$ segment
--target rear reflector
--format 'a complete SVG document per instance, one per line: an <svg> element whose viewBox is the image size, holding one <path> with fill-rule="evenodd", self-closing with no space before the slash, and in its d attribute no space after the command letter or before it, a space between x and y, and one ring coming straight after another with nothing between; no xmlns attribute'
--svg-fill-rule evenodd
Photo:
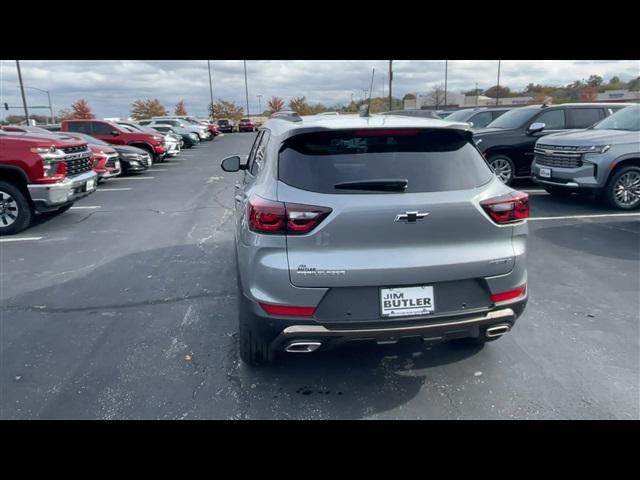
<svg viewBox="0 0 640 480"><path fill-rule="evenodd" d="M529 209L528 194L521 192L513 192L513 193L498 197L496 197L481 201L480 204L485 211L491 218L495 222L499 224L506 224L524 220L529 217Z"/></svg>
<svg viewBox="0 0 640 480"><path fill-rule="evenodd" d="M504 301L516 298L523 296L526 291L526 285L509 291L497 293L490 296L491 301L495 303Z"/></svg>
<svg viewBox="0 0 640 480"><path fill-rule="evenodd" d="M260 305L267 314L274 315L290 316L303 317L309 317L314 315L316 307L289 306L260 303Z"/></svg>

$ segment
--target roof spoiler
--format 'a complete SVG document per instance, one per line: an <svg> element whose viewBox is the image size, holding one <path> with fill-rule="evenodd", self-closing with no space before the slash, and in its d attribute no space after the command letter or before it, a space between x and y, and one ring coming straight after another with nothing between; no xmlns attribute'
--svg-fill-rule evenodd
<svg viewBox="0 0 640 480"><path fill-rule="evenodd" d="M301 116L297 112L290 110L284 110L271 114L270 119L279 119L294 122L301 122L302 120Z"/></svg>

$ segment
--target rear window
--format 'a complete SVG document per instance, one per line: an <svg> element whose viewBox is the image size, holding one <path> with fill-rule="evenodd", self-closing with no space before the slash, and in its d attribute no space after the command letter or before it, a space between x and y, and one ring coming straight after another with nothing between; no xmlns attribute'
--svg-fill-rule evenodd
<svg viewBox="0 0 640 480"><path fill-rule="evenodd" d="M386 193L378 190L355 190L336 189L335 185L340 183L385 180L408 180L406 193L471 189L488 182L492 177L492 172L479 152L469 141L464 132L453 130L420 129L372 130L341 130L301 134L288 139L280 147L278 173L280 181L297 188L320 193L357 194Z"/></svg>

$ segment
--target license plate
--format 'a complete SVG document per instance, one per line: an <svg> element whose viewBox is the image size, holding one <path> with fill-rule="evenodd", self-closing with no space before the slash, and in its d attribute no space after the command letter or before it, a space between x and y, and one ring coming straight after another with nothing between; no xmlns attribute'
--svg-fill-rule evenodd
<svg viewBox="0 0 640 480"><path fill-rule="evenodd" d="M435 303L433 286L415 286L417 287L394 288L380 289L380 295L381 313L383 317L414 316L428 314L434 312Z"/></svg>
<svg viewBox="0 0 640 480"><path fill-rule="evenodd" d="M543 178L551 178L551 169L549 168L540 168L539 176Z"/></svg>
<svg viewBox="0 0 640 480"><path fill-rule="evenodd" d="M89 191L94 189L95 187L95 180L93 179L91 179L86 182L86 191Z"/></svg>

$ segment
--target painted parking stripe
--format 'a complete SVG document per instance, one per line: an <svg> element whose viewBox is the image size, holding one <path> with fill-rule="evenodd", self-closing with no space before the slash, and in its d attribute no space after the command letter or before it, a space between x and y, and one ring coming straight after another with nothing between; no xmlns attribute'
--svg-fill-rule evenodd
<svg viewBox="0 0 640 480"><path fill-rule="evenodd" d="M109 179L109 181L134 180L150 180L156 178L152 176L145 177L139 176L141 177L123 177L113 178Z"/></svg>
<svg viewBox="0 0 640 480"><path fill-rule="evenodd" d="M127 187L125 188L100 188L96 190L96 192L100 192L119 191L128 191L133 189L131 187Z"/></svg>
<svg viewBox="0 0 640 480"><path fill-rule="evenodd" d="M73 210L86 209L98 209L102 207L100 206L73 206L69 209Z"/></svg>
<svg viewBox="0 0 640 480"><path fill-rule="evenodd" d="M40 240L45 237L23 237L19 238L0 238L0 243L18 242L23 241L35 241Z"/></svg>
<svg viewBox="0 0 640 480"><path fill-rule="evenodd" d="M574 215L561 216L543 217L531 217L527 220L533 221L554 220L572 219L591 218L598 218L621 217L633 217L640 216L640 213L617 213L613 214L596 214Z"/></svg>

